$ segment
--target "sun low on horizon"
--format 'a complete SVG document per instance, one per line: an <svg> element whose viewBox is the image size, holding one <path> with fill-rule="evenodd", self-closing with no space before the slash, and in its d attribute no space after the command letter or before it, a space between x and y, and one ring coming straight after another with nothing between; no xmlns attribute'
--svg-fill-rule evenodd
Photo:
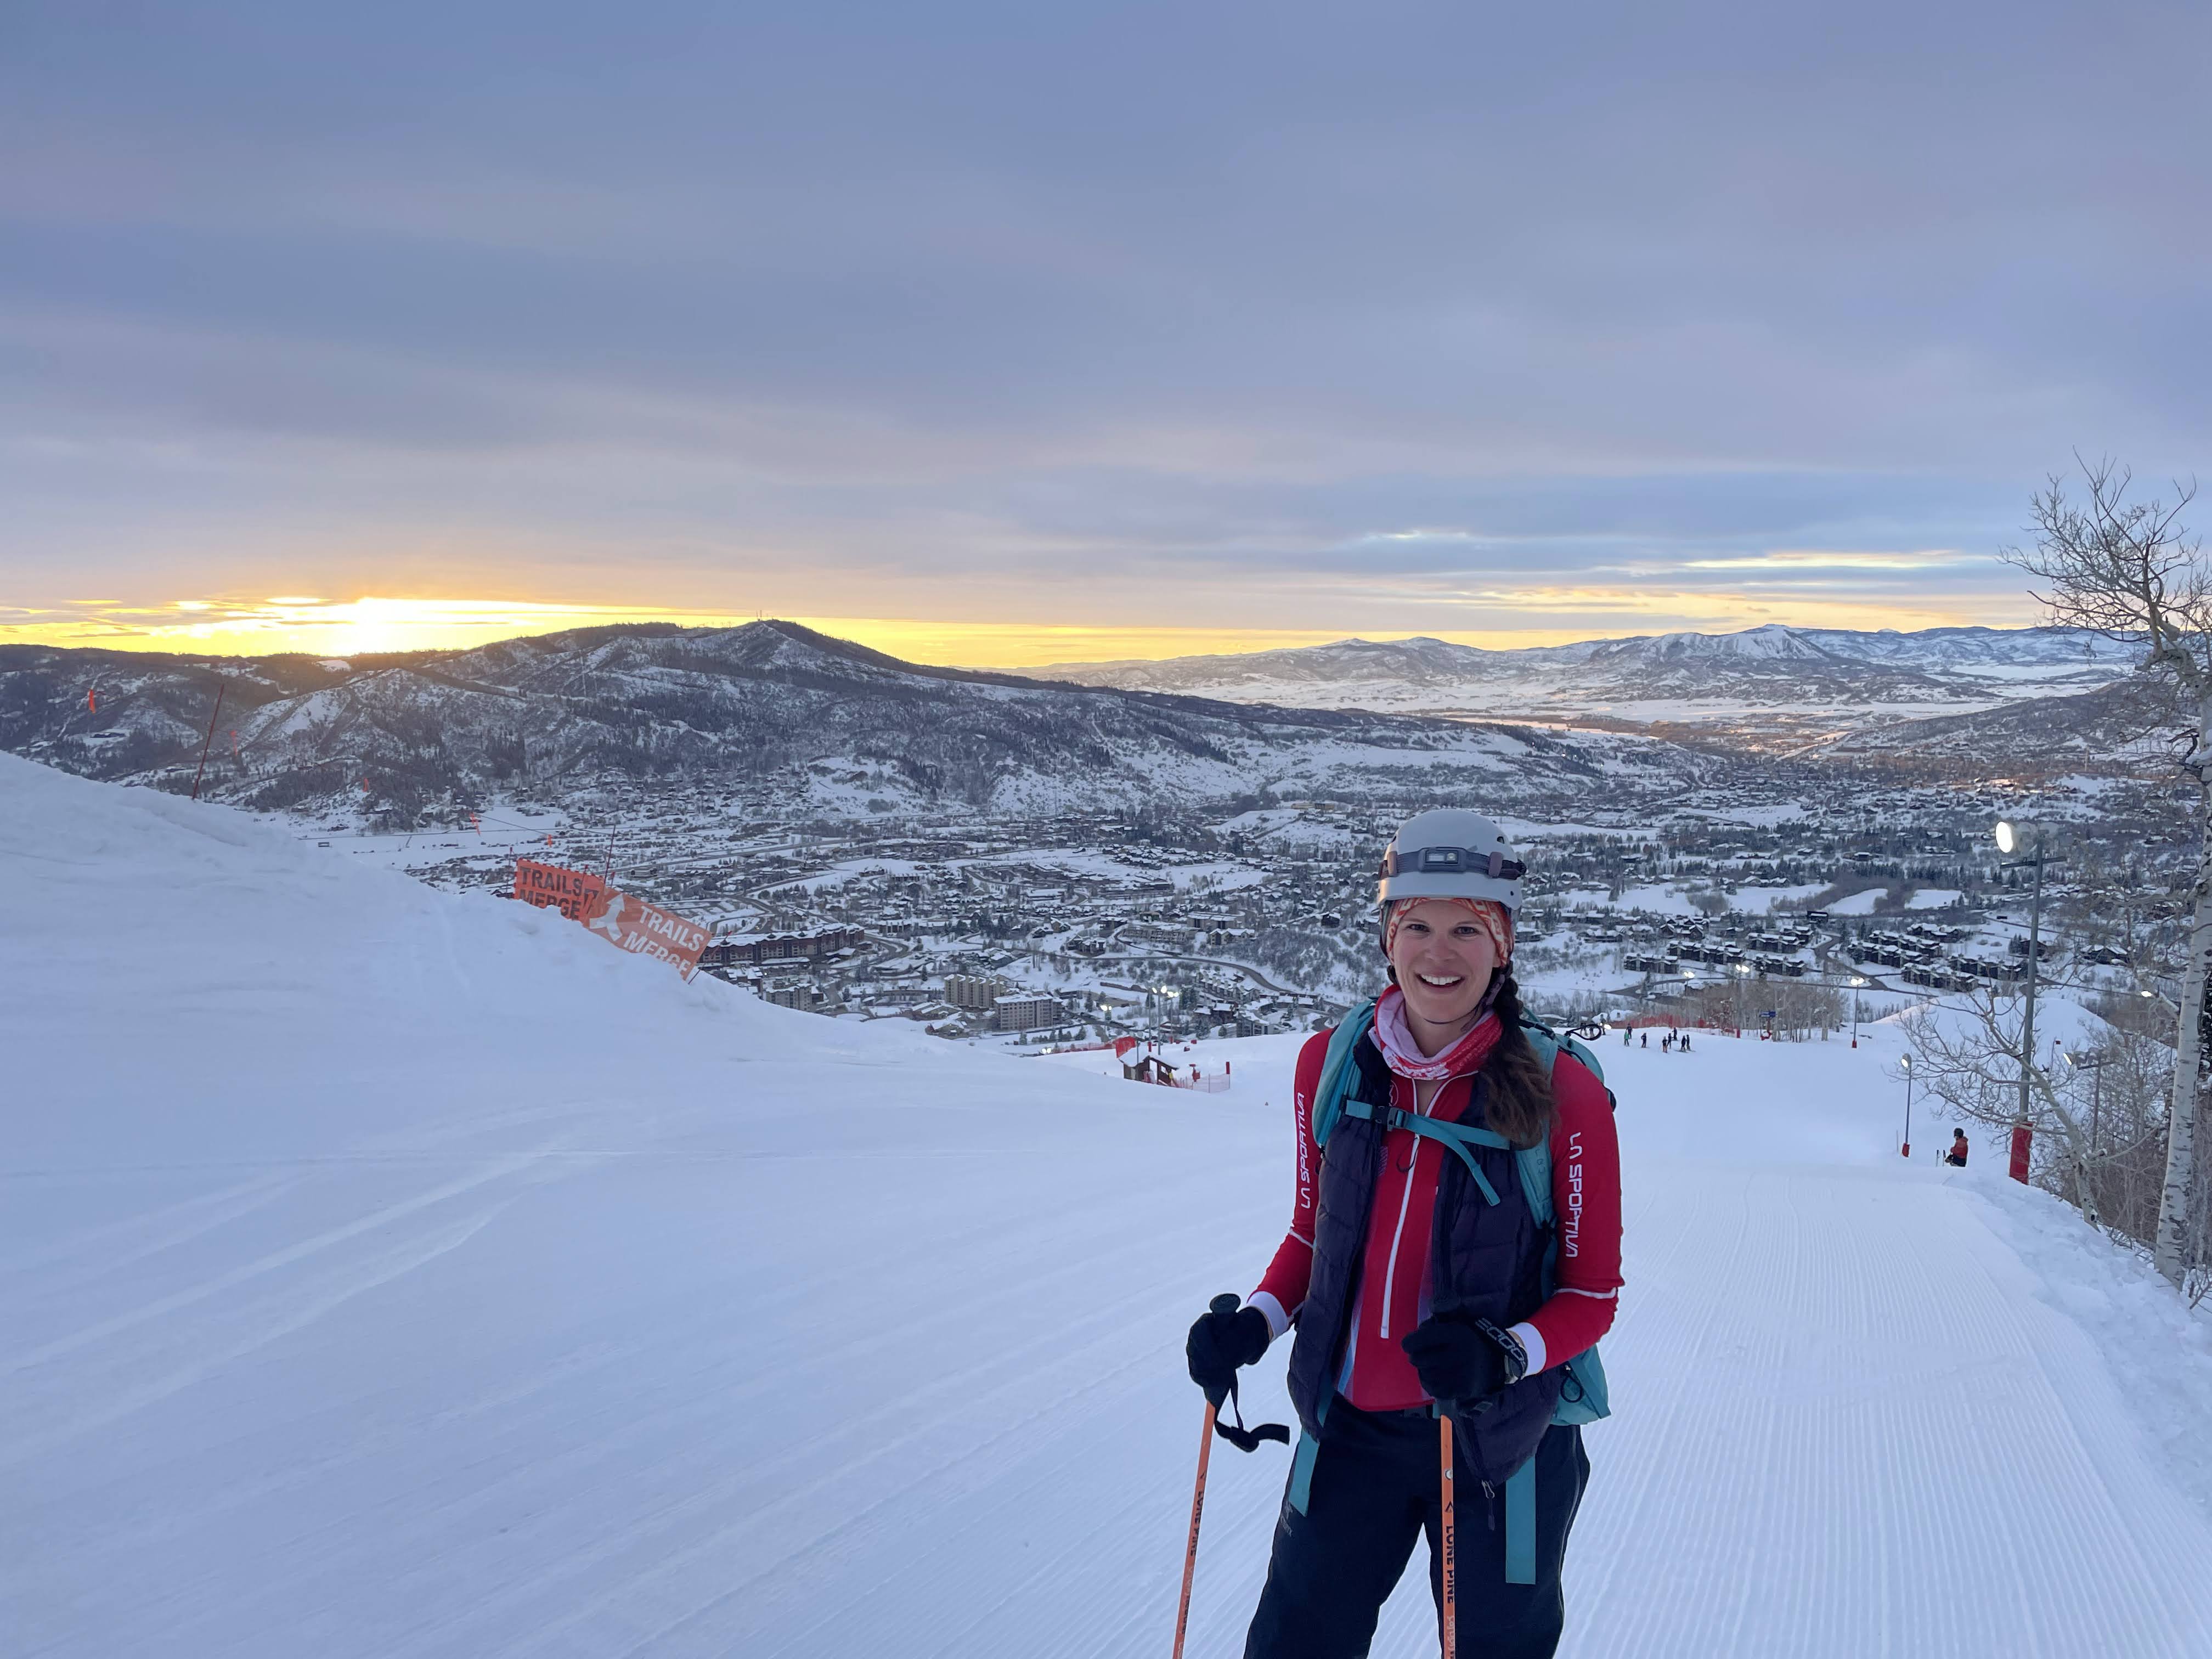
<svg viewBox="0 0 2212 1659"><path fill-rule="evenodd" d="M1535 625L1482 629L1349 624L1334 629L1251 628L805 615L781 611L501 599L279 595L260 599L185 599L145 606L99 599L69 601L65 611L0 607L0 644L252 658L293 653L330 658L465 649L496 641L598 626L653 623L720 629L766 619L785 620L908 660L1005 670L1069 663L1236 654L1322 645L1352 638L1382 640L1427 637L1490 649L1516 649L1680 630L1721 634L1765 625L1899 630L1973 624L2018 626L2033 617L1929 605L1714 606L1708 594L1647 617L1595 617L1585 626Z"/></svg>

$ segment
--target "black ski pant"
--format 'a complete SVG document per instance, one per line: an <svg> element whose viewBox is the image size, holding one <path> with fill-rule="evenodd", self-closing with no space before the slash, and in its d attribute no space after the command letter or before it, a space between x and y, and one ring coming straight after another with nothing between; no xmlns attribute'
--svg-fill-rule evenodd
<svg viewBox="0 0 2212 1659"><path fill-rule="evenodd" d="M1418 1535L1428 1537L1431 1595L1441 1605L1438 1534L1441 1493L1438 1425L1426 1412L1364 1413L1340 1396L1330 1404L1303 1516L1285 1503L1273 1541L1267 1577L1247 1640L1244 1659L1358 1659L1368 1653L1382 1606L1403 1574ZM1560 1576L1565 1543L1589 1473L1578 1428L1553 1426L1536 1450L1536 1581L1532 1586L1505 1583L1504 1488L1488 1495L1470 1471L1462 1444L1455 1472L1457 1652L1466 1659L1550 1659L1560 1638L1565 1615Z"/></svg>

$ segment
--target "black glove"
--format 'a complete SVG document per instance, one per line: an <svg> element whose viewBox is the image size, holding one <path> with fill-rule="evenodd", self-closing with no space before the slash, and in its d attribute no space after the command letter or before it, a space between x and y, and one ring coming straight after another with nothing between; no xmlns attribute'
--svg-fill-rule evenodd
<svg viewBox="0 0 2212 1659"><path fill-rule="evenodd" d="M1462 1312L1435 1315L1402 1339L1401 1346L1413 1364L1425 1390L1438 1401L1484 1407L1526 1372L1527 1355L1519 1340L1488 1321Z"/></svg>
<svg viewBox="0 0 2212 1659"><path fill-rule="evenodd" d="M1237 1369L1256 1363L1263 1356L1271 1339L1269 1323L1261 1310L1252 1307L1236 1308L1234 1297L1216 1297L1215 1304L1228 1303L1226 1311L1218 1306L1200 1317L1190 1328L1186 1351L1189 1375L1218 1408L1233 1388Z"/></svg>

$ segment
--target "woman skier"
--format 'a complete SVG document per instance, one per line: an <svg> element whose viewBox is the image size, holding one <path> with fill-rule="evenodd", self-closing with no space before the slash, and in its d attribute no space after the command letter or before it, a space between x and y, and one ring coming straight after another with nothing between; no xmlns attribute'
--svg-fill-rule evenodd
<svg viewBox="0 0 2212 1659"><path fill-rule="evenodd" d="M1575 1411L1592 1385L1570 1368L1612 1324L1620 1281L1620 1167L1609 1096L1600 1079L1540 1028L1525 1029L1510 963L1522 867L1492 821L1467 810L1419 812L1400 829L1382 864L1380 939L1391 982L1373 1005L1372 1027L1349 1051L1358 1073L1340 1115L1317 1099L1332 1033L1316 1035L1302 1050L1293 1089L1297 1152L1292 1224L1246 1307L1200 1316L1188 1339L1189 1375L1217 1401L1276 1338L1295 1325L1288 1379L1304 1434L1245 1650L1247 1659L1350 1659L1367 1653L1380 1610L1425 1531L1439 1609L1440 1409L1454 1420L1456 1651L1494 1659L1553 1655L1564 1626L1561 1560L1589 1468L1577 1423L1602 1412L1601 1372L1596 1408ZM1524 1148L1550 1147L1550 1225L1542 1224L1523 1188ZM1453 1139L1448 1126L1491 1132L1482 1141ZM1332 1118L1325 1149L1316 1137L1316 1105Z"/></svg>

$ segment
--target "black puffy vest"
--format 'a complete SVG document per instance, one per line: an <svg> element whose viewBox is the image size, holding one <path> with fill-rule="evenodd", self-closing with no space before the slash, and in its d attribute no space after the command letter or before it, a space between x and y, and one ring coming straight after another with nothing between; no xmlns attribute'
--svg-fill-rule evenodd
<svg viewBox="0 0 2212 1659"><path fill-rule="evenodd" d="M1289 1391L1304 1431L1316 1436L1341 1368L1350 1311L1358 1285L1386 1133L1381 1119L1391 1103L1392 1076L1370 1036L1353 1049L1359 1076L1352 1095L1375 1105L1375 1121L1340 1115L1323 1150L1315 1224L1313 1268L1306 1299L1299 1310L1288 1372ZM1529 1316L1544 1301L1540 1272L1550 1230L1539 1226L1523 1194L1515 1154L1503 1148L1473 1148L1499 1202L1488 1204L1455 1153L1444 1149L1433 1218L1428 1282L1436 1313L1463 1309L1504 1328ZM1562 1385L1562 1373L1554 1367L1512 1384L1490 1409L1476 1413L1451 1410L1462 1455L1480 1481L1501 1483L1532 1454L1548 1425ZM1478 1075L1462 1122L1483 1123L1487 1080Z"/></svg>

